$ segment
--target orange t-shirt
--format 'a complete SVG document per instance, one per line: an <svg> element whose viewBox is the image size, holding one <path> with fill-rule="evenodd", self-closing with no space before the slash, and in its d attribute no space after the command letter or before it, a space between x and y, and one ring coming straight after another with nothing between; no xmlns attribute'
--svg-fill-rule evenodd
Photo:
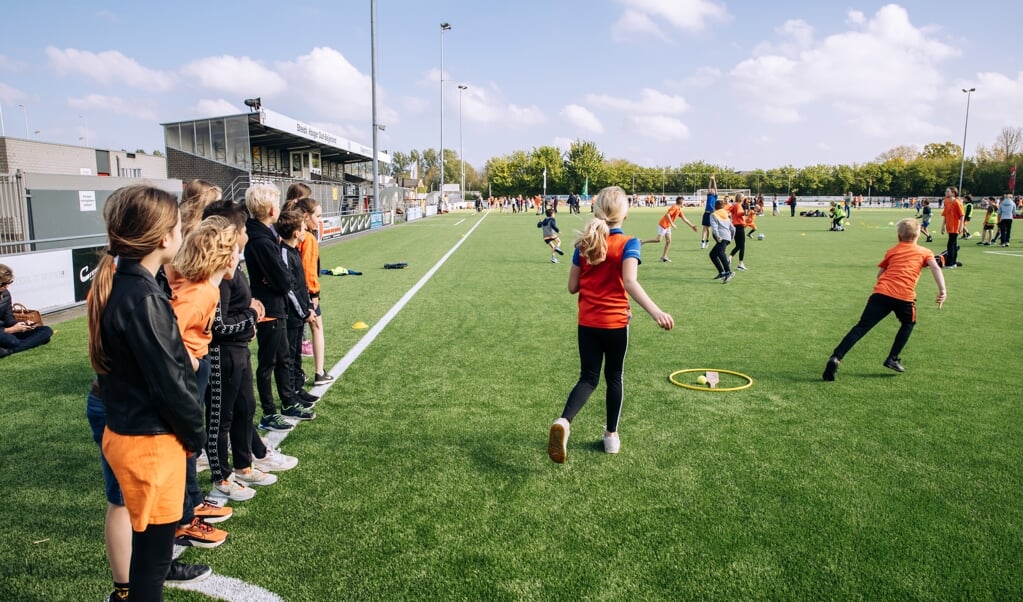
<svg viewBox="0 0 1023 602"><path fill-rule="evenodd" d="M965 212L962 202L958 199L953 199L948 202L946 202L942 211L942 216L944 217L947 229L952 230L954 225L954 232L957 233L960 229Z"/></svg>
<svg viewBox="0 0 1023 602"><path fill-rule="evenodd" d="M735 202L728 207L728 211L731 215L731 221L734 226L745 226L745 211L742 206L741 203Z"/></svg>
<svg viewBox="0 0 1023 602"><path fill-rule="evenodd" d="M873 292L883 294L890 297L906 301L915 301L916 297L915 289L923 269L929 261L935 259L932 251L913 242L901 242L889 249L878 266L884 270L879 276Z"/></svg>
<svg viewBox="0 0 1023 602"><path fill-rule="evenodd" d="M677 205L671 205L665 214L659 221L659 226L664 229L668 229L672 227L676 219L681 216L683 212L681 206Z"/></svg>
<svg viewBox="0 0 1023 602"><path fill-rule="evenodd" d="M316 294L320 292L319 270L319 244L316 235L312 232L307 231L305 237L298 243L297 247L301 255L307 288L310 295Z"/></svg>
<svg viewBox="0 0 1023 602"><path fill-rule="evenodd" d="M756 211L752 210L747 212L745 218L745 225L750 228L755 227Z"/></svg>
<svg viewBox="0 0 1023 602"><path fill-rule="evenodd" d="M212 326L217 305L220 299L220 290L208 281L198 282L180 280L172 288L173 293L171 301L183 342L190 355L199 360L208 355L208 346L212 339Z"/></svg>

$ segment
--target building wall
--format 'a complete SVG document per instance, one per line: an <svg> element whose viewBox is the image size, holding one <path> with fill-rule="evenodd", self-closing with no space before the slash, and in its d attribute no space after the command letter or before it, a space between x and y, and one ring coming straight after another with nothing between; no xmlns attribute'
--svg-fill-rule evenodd
<svg viewBox="0 0 1023 602"><path fill-rule="evenodd" d="M65 175L84 175L99 176L97 154L109 154L110 176L143 179L167 179L166 158L148 154L66 145L7 137L0 137L0 173L13 173L19 170L26 173ZM127 170L123 175L119 169Z"/></svg>
<svg viewBox="0 0 1023 602"><path fill-rule="evenodd" d="M82 169L88 169L91 174L96 175L96 161L95 150L91 148L64 145L6 137L1 137L0 142L0 173L13 173L18 170L25 172L70 175L82 175Z"/></svg>
<svg viewBox="0 0 1023 602"><path fill-rule="evenodd" d="M248 176L249 172L168 147L166 150L167 154L167 171L168 177L181 180L186 183L194 179L202 179L218 186L226 192L238 176Z"/></svg>

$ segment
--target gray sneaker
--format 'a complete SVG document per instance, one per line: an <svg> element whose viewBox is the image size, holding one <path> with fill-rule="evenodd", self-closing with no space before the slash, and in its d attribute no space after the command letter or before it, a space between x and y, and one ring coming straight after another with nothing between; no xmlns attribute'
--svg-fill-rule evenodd
<svg viewBox="0 0 1023 602"><path fill-rule="evenodd" d="M259 420L258 428L262 430L266 430L289 431L293 429L294 425L283 419L282 414L271 414L269 415L265 415Z"/></svg>
<svg viewBox="0 0 1023 602"><path fill-rule="evenodd" d="M295 405L286 406L283 410L282 415L300 420L315 420L316 414L304 408L299 404L293 404Z"/></svg>

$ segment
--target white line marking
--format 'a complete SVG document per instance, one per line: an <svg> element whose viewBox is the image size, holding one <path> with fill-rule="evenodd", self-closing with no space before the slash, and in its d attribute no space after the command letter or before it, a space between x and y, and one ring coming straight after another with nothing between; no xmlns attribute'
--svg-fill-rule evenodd
<svg viewBox="0 0 1023 602"><path fill-rule="evenodd" d="M192 584L179 584L168 586L173 588L199 592L215 599L231 602L283 602L283 598L274 593L235 578L218 575L213 575L206 579Z"/></svg>
<svg viewBox="0 0 1023 602"><path fill-rule="evenodd" d="M434 274L474 231L490 213L484 214L474 226L468 230L450 250L400 299L388 311L329 372L335 379L328 384L315 387L310 390L313 394L322 396L330 387L334 385L351 365L410 300L430 279Z"/></svg>
<svg viewBox="0 0 1023 602"><path fill-rule="evenodd" d="M1023 253L1019 253L994 251L985 251L986 254L993 254L997 255L1010 256L1023 257Z"/></svg>
<svg viewBox="0 0 1023 602"><path fill-rule="evenodd" d="M457 221L459 222L454 223L453 226L457 226L466 221L466 218L462 218L464 219Z"/></svg>

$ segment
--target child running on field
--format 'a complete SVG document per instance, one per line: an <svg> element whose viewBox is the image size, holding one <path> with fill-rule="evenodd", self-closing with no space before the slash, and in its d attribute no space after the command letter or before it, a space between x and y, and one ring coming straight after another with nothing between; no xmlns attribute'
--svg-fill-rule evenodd
<svg viewBox="0 0 1023 602"><path fill-rule="evenodd" d="M620 226L627 217L628 201L624 189L615 186L602 189L593 201L594 216L577 239L568 282L568 292L578 295L578 346L581 366L579 380L570 393L561 416L550 428L547 454L555 463L565 463L571 422L586 403L598 384L602 362L606 380L606 426L602 437L605 453L616 454L620 449L618 426L624 396L623 381L624 361L628 345L630 313L629 296L648 312L661 329L670 330L675 326L672 316L664 312L652 301L638 282L637 273L640 260L640 240L625 235Z"/></svg>
<svg viewBox="0 0 1023 602"><path fill-rule="evenodd" d="M919 218L921 219L920 228L920 232L925 236L928 243L932 242L932 237L929 231L932 215L932 211L929 200L925 199L922 202Z"/></svg>
<svg viewBox="0 0 1023 602"><path fill-rule="evenodd" d="M711 234L715 243L708 255L719 274L714 279L722 279L725 284L732 279L733 273L730 268L729 257L726 252L727 246L735 235L736 230L725 207L725 202L719 199L715 203L715 209L711 214L709 220L711 227Z"/></svg>
<svg viewBox="0 0 1023 602"><path fill-rule="evenodd" d="M674 222L679 217L696 233L697 227L685 217L682 207L683 203L683 196L678 196L675 201L675 204L669 207L658 223L657 237L641 241L641 244L654 243L660 243L663 237L665 244L664 248L660 261L665 262L671 261L668 257L668 251L671 245L672 239L672 230L677 227Z"/></svg>
<svg viewBox="0 0 1023 602"><path fill-rule="evenodd" d="M543 240L546 245L550 247L552 251L551 260L552 263L558 263L557 255L565 255L560 247L561 243L558 233L561 231L557 227L553 209L547 209L545 213L546 217L537 223L537 227L542 229Z"/></svg>
<svg viewBox="0 0 1023 602"><path fill-rule="evenodd" d="M917 284L924 266L930 268L939 290L936 299L939 309L946 299L946 287L942 272L931 250L916 244L920 234L919 224L913 218L907 218L897 222L898 244L888 250L880 263L877 282L858 323L846 335L832 353L823 372L823 381L833 381L841 361L857 342L890 313L894 312L901 324L887 358L883 363L884 367L900 373L906 371L901 364L900 353L908 341L916 322L915 304Z"/></svg>
<svg viewBox="0 0 1023 602"><path fill-rule="evenodd" d="M204 420L192 365L178 329L169 298L155 277L161 266L173 260L182 242L177 200L173 195L157 188L141 185L117 189L103 207L109 244L96 270L88 302L89 352L92 366L98 377L106 423L101 449L120 487L131 525L130 600L163 600L162 589L171 564L175 532L183 509L186 456L198 453L205 441Z"/></svg>

